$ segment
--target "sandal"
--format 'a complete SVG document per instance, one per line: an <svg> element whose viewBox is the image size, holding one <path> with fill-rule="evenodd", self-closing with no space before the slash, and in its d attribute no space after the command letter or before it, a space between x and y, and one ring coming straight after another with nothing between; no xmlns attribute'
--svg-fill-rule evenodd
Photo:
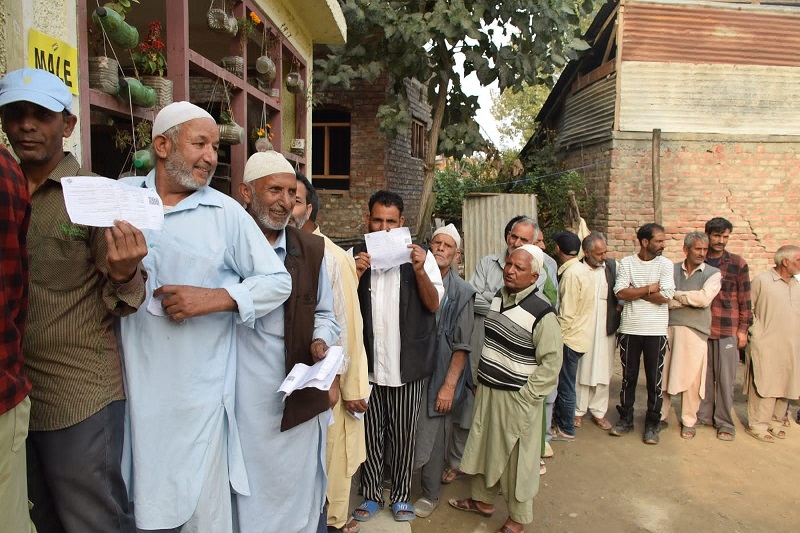
<svg viewBox="0 0 800 533"><path fill-rule="evenodd" d="M341 528L336 528L332 526L328 526L328 533L338 532L345 533L358 533L360 530L360 522L352 520L347 523Z"/></svg>
<svg viewBox="0 0 800 533"><path fill-rule="evenodd" d="M695 437L696 433L696 428L692 427L683 426L681 433L681 438L686 439L691 439Z"/></svg>
<svg viewBox="0 0 800 533"><path fill-rule="evenodd" d="M400 522L404 522L413 520L416 516L413 506L406 502L397 502L391 505L391 510L395 521Z"/></svg>
<svg viewBox="0 0 800 533"><path fill-rule="evenodd" d="M719 430L717 433L717 437L719 440L726 441L732 441L735 439L735 435L729 431L723 430Z"/></svg>
<svg viewBox="0 0 800 533"><path fill-rule="evenodd" d="M747 428L746 432L753 437L758 440L767 443L775 443L775 438L771 435L767 433L760 434L753 431Z"/></svg>
<svg viewBox="0 0 800 533"><path fill-rule="evenodd" d="M540 473L539 471L540 476L546 474L547 470L547 468L544 460L542 459L540 459Z"/></svg>
<svg viewBox="0 0 800 533"><path fill-rule="evenodd" d="M577 428L581 428L582 426L583 417L581 416L575 416L574 419L574 427Z"/></svg>
<svg viewBox="0 0 800 533"><path fill-rule="evenodd" d="M598 418L593 416L592 419L595 424L601 429L606 431L611 429L613 427L611 423L604 417L602 418Z"/></svg>
<svg viewBox="0 0 800 533"><path fill-rule="evenodd" d="M441 481L444 484L449 484L462 476L463 472L456 468L455 468L449 466L445 468L442 474Z"/></svg>
<svg viewBox="0 0 800 533"><path fill-rule="evenodd" d="M365 522L371 519L382 507L378 502L367 499L366 498L359 507L354 510L352 515L353 519L359 522ZM359 510L367 514L358 514Z"/></svg>
<svg viewBox="0 0 800 533"><path fill-rule="evenodd" d="M780 439L785 439L786 435L785 431L774 428L769 428L768 431L772 436L777 438Z"/></svg>
<svg viewBox="0 0 800 533"><path fill-rule="evenodd" d="M426 518L432 514L434 510L438 507L439 501L438 499L434 501L424 497L420 497L414 505L414 511L417 517Z"/></svg>
<svg viewBox="0 0 800 533"><path fill-rule="evenodd" d="M558 426L554 426L552 430L552 440L556 441L575 442L575 436L567 434Z"/></svg>
<svg viewBox="0 0 800 533"><path fill-rule="evenodd" d="M462 500L450 499L449 502L450 506L462 511L476 513L486 518L490 518L494 514L494 509L489 512L481 510L477 505L476 501L471 498L467 498Z"/></svg>

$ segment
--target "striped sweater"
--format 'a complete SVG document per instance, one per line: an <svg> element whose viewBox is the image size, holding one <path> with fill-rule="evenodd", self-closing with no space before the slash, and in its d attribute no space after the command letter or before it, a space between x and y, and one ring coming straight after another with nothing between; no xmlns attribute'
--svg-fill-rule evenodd
<svg viewBox="0 0 800 533"><path fill-rule="evenodd" d="M539 320L548 313L554 312L553 308L537 296L535 285L517 295L509 295L501 289L494 297L485 320L485 340L478 368L478 381L482 384L495 389L516 391L523 387L538 365L533 339L533 330Z"/></svg>

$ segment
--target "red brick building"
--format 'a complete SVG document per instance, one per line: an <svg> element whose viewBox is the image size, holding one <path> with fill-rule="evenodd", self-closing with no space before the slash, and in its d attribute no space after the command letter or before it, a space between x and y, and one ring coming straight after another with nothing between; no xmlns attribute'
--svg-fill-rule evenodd
<svg viewBox="0 0 800 533"><path fill-rule="evenodd" d="M597 197L597 215L588 225L609 235L609 248L618 258L637 250L635 231L641 224L655 220L665 226L669 238L666 255L675 260L680 259L683 234L700 229L710 217L723 216L735 225L729 249L744 256L755 273L770 267L775 250L784 243L800 243L800 91L800 7L782 2L716 2L684 0L612 0L603 6L584 38L593 49L567 66L539 115L540 128L522 152L535 150L547 130L557 131L557 145L565 168L582 167L590 193Z"/></svg>
<svg viewBox="0 0 800 533"><path fill-rule="evenodd" d="M374 83L357 82L348 90L336 88L321 95L322 103L312 110L312 180L320 195L321 207L318 222L326 235L343 244L356 242L362 238L369 197L377 190L386 189L399 193L404 199L405 225L414 228L418 214L423 180L423 162L426 134L430 124L431 108L427 101L427 89L416 80L405 80L410 100L411 127L408 133L390 141L379 132L378 109L386 100L387 85L385 79Z"/></svg>

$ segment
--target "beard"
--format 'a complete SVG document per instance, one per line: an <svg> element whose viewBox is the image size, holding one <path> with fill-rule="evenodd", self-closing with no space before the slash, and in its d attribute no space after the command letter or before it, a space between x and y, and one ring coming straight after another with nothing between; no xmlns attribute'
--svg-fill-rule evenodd
<svg viewBox="0 0 800 533"><path fill-rule="evenodd" d="M255 194L253 194L248 209L254 217L260 227L263 229L275 231L280 231L284 229L292 218L292 213L288 210L286 214L283 218L283 220L275 221L270 217L269 209L262 205L257 198Z"/></svg>
<svg viewBox="0 0 800 533"><path fill-rule="evenodd" d="M305 211L301 216L297 217L292 214L290 217L289 223L294 227L301 230L306 223L308 219L307 212Z"/></svg>
<svg viewBox="0 0 800 533"><path fill-rule="evenodd" d="M213 172L209 172L209 176L204 183L198 182L193 175L193 168L187 164L185 160L176 149L173 149L165 161L165 169L168 174L173 177L176 183L187 190L195 191L200 190L209 185L213 176Z"/></svg>

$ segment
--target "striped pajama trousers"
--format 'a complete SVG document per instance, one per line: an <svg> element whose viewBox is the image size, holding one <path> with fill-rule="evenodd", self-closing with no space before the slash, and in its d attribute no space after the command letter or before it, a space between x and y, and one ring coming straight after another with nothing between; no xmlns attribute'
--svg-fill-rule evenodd
<svg viewBox="0 0 800 533"><path fill-rule="evenodd" d="M362 466L361 487L364 498L383 504L382 484L384 479L384 465L388 466L391 485L390 503L407 502L410 494L416 435L416 430L423 390L424 380L418 380L395 387L374 385L365 417L365 425L367 457Z"/></svg>

